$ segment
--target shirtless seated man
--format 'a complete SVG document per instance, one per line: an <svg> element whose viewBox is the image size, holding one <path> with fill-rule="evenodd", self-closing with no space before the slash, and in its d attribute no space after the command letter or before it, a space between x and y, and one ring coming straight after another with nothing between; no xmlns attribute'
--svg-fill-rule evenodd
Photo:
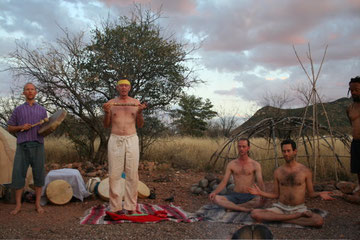
<svg viewBox="0 0 360 240"><path fill-rule="evenodd" d="M286 162L284 165L276 169L274 173L274 192L272 193L265 192L261 190L255 185L255 187L249 188L249 192L253 194L268 198L278 199L278 202L273 204L272 208L264 209L254 209L251 213L252 218L253 218L259 222L268 221L277 221L297 224L299 225L306 226L321 227L325 220L318 214L309 211L305 205L305 194L307 190L309 197L315 197L319 196L325 200L330 200L334 199L328 194L331 192L314 192L313 187L311 170L296 161L296 153L297 155L296 143L292 140L288 139L281 142L282 153Z"/></svg>
<svg viewBox="0 0 360 240"><path fill-rule="evenodd" d="M241 138L238 142L238 152L239 156L238 159L232 161L227 165L224 177L218 186L209 196L210 200L215 203L229 210L237 211L250 212L252 208L261 206L262 202L259 197L254 196L248 192L248 188L254 184L255 180L262 190L264 190L264 185L262 176L261 165L249 157L248 154L250 148L250 144L249 140L245 138ZM218 195L226 186L232 174L235 184L234 193L225 196Z"/></svg>

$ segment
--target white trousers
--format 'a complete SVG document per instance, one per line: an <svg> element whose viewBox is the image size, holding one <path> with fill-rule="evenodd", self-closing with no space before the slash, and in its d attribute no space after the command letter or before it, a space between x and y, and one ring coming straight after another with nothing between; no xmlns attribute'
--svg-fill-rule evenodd
<svg viewBox="0 0 360 240"><path fill-rule="evenodd" d="M138 137L136 134L128 136L122 136L111 134L108 144L109 179L110 211L118 211L123 209L122 204L122 200L124 196L124 209L129 210L136 210L138 181L139 181L138 173L139 157L139 142ZM122 174L124 171L126 176L125 181L122 180Z"/></svg>

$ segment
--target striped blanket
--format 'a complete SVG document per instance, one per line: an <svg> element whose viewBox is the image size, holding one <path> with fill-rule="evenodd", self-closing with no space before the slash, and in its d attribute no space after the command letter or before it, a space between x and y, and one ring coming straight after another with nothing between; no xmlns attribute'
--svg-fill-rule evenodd
<svg viewBox="0 0 360 240"><path fill-rule="evenodd" d="M201 218L205 221L214 222L235 223L246 225L257 223L251 218L250 213L242 212L231 211L227 211L223 208L217 205L210 204L202 206L199 210L194 213L188 214L194 218ZM289 227L302 228L304 227L294 224L278 222L266 222L262 223L269 226L282 227ZM319 209L315 209L313 208L308 210L310 210L324 217L328 214L326 211Z"/></svg>
<svg viewBox="0 0 360 240"><path fill-rule="evenodd" d="M140 222L145 223L153 223L162 221L185 222L194 222L199 221L203 218L200 217L190 216L191 215L180 208L180 207L172 205L164 205L142 204L137 204L136 212L140 213L142 219L146 220ZM109 211L109 207L106 203L106 205L101 205L95 206L89 209L85 212L85 216L80 220L80 224L112 224L128 222L134 222L131 220L132 216L118 215L123 217L116 218L119 220L112 220L114 219L112 215L106 213ZM139 217L133 216L134 220Z"/></svg>

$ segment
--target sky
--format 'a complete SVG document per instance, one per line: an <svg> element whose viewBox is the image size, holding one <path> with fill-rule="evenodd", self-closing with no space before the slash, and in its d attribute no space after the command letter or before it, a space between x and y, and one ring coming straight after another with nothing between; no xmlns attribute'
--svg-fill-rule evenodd
<svg viewBox="0 0 360 240"><path fill-rule="evenodd" d="M83 31L89 34L91 30L109 16L113 18L130 15L135 3L141 4L144 8L150 8L156 11L160 9L162 17L158 22L168 33L172 33L178 41L198 44L202 46L192 55L197 59L193 64L196 70L196 75L206 82L189 90L188 93L204 98L209 98L213 104L216 111L240 117L249 116L259 109L265 95L274 96L286 94L292 100L286 107L296 107L301 106L296 89L301 86L310 84L294 53L294 46L306 70L311 74L309 58L309 45L316 75L326 47L328 46L324 63L315 87L325 101L331 101L347 96L348 83L352 77L360 75L360 0L184 0L0 0L0 96L7 96L14 79L10 72L4 71L7 67L7 56L16 49L16 41L26 43L35 48L45 42L55 43L57 37L62 37L62 32L59 26L75 33Z"/></svg>

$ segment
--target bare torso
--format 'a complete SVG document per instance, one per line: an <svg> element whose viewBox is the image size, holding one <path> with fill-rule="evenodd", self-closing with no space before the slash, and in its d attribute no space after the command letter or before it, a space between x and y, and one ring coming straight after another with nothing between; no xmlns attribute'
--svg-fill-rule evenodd
<svg viewBox="0 0 360 240"><path fill-rule="evenodd" d="M352 126L352 133L353 139L360 139L360 103L358 102L354 102L349 106L347 110L347 114Z"/></svg>
<svg viewBox="0 0 360 240"><path fill-rule="evenodd" d="M305 202L306 186L306 178L308 175L309 169L303 165L298 163L295 167L290 168L285 165L279 168L275 172L275 176L278 182L279 192L279 202L280 202L286 205L294 206L302 204Z"/></svg>
<svg viewBox="0 0 360 240"><path fill-rule="evenodd" d="M235 187L234 190L235 192L244 193L248 193L248 187L252 187L253 186L255 182L256 172L256 164L260 164L249 158L248 159L247 161L243 161L238 159L232 161L230 166L232 175L233 175Z"/></svg>
<svg viewBox="0 0 360 240"><path fill-rule="evenodd" d="M120 99L118 96L117 98L110 100L109 103L135 104L137 106L114 106L114 104L111 108L111 133L114 134L122 136L127 136L131 135L136 134L136 116L138 109L137 105L141 103L136 99L129 97L125 99Z"/></svg>

